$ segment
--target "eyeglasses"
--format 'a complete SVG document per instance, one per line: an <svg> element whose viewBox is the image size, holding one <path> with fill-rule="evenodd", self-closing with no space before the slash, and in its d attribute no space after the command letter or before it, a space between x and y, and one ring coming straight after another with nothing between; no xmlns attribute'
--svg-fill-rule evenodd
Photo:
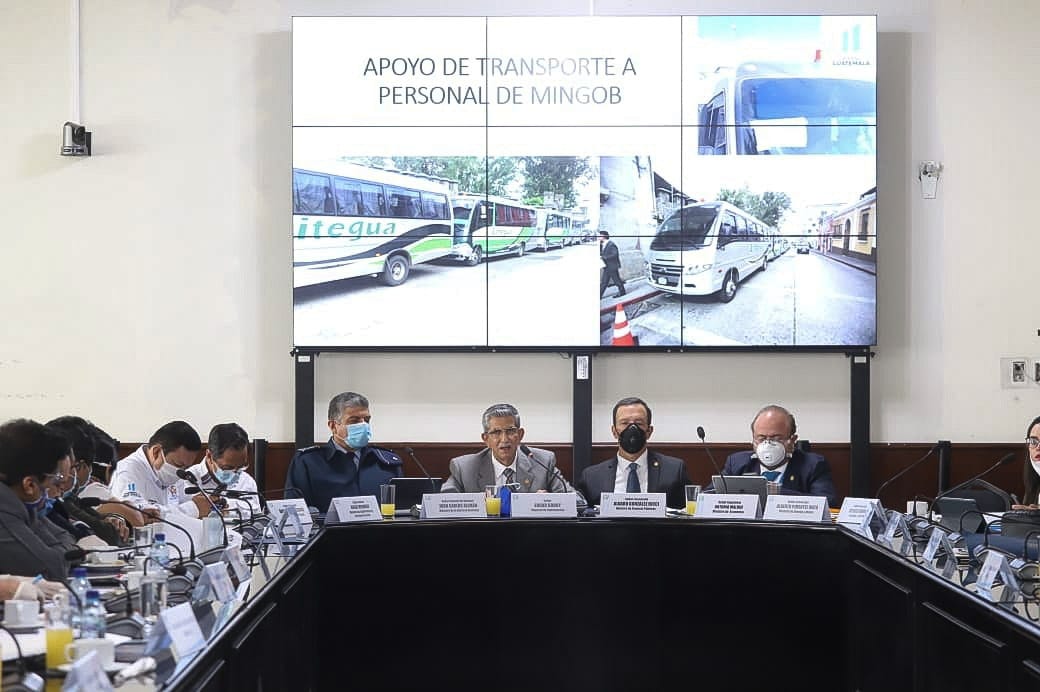
<svg viewBox="0 0 1040 692"><path fill-rule="evenodd" d="M66 476L60 473L50 473L43 475L44 479L53 479L53 481L56 485L60 485L66 480L71 478L71 476Z"/></svg>
<svg viewBox="0 0 1040 692"><path fill-rule="evenodd" d="M752 440L757 444L767 441L784 443L790 439L790 436L777 434L775 435L755 435Z"/></svg>
<svg viewBox="0 0 1040 692"><path fill-rule="evenodd" d="M519 432L519 428L515 427L509 427L511 428L490 430L485 433L488 436L494 438L500 438L504 436L509 437L515 437Z"/></svg>
<svg viewBox="0 0 1040 692"><path fill-rule="evenodd" d="M1029 447L1034 448L1040 447L1040 438L1032 437L1026 437L1026 441Z"/></svg>

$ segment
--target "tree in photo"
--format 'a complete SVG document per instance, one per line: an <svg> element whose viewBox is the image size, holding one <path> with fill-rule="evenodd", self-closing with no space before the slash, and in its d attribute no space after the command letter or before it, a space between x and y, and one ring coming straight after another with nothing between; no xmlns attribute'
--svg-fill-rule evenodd
<svg viewBox="0 0 1040 692"><path fill-rule="evenodd" d="M775 228L785 213L791 206L791 198L787 193L768 191L761 194L752 193L746 185L739 190L727 189L719 190L718 199L730 203L764 222L769 226Z"/></svg>
<svg viewBox="0 0 1040 692"><path fill-rule="evenodd" d="M574 207L577 201L576 185L587 180L593 175L594 171L587 158L581 157L520 157L524 177L522 187L525 201L539 200L543 203L550 200L563 209Z"/></svg>
<svg viewBox="0 0 1040 692"><path fill-rule="evenodd" d="M504 196L517 176L517 159L502 157L450 157L426 156L422 157L363 157L355 161L378 167L392 167L398 170L424 174L457 182L459 192L464 193L497 195Z"/></svg>

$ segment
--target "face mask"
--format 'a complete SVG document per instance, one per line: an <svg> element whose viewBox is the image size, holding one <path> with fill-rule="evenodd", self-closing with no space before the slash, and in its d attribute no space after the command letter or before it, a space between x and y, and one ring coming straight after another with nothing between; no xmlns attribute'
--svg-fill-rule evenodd
<svg viewBox="0 0 1040 692"><path fill-rule="evenodd" d="M766 468L772 469L782 464L788 455L785 447L781 442L777 441L765 440L757 445L756 450L757 457L761 465Z"/></svg>
<svg viewBox="0 0 1040 692"><path fill-rule="evenodd" d="M356 450L366 446L369 442L371 438L371 425L365 421L361 423L351 424L347 426L347 434L345 440L347 446Z"/></svg>
<svg viewBox="0 0 1040 692"><path fill-rule="evenodd" d="M241 472L237 470L227 470L218 468L213 475L218 483L228 486L233 486L238 480L241 474Z"/></svg>
<svg viewBox="0 0 1040 692"><path fill-rule="evenodd" d="M164 462L164 463L157 472L159 483L164 488L168 488L173 486L180 480L176 473L178 469L168 462Z"/></svg>
<svg viewBox="0 0 1040 692"><path fill-rule="evenodd" d="M46 504L47 498L46 491L43 491L39 499L29 502L23 502L30 517L36 517L43 509Z"/></svg>
<svg viewBox="0 0 1040 692"><path fill-rule="evenodd" d="M621 448L626 452L630 454L635 454L641 451L645 447L647 439L646 432L634 423L628 426L619 436L619 443Z"/></svg>
<svg viewBox="0 0 1040 692"><path fill-rule="evenodd" d="M40 516L47 516L51 511L56 501L56 498L52 498L47 495L44 499L43 507L39 509Z"/></svg>
<svg viewBox="0 0 1040 692"><path fill-rule="evenodd" d="M67 499L71 498L75 496L79 489L79 481L78 476L74 474L73 476L74 480L72 487L68 490L62 493L62 499Z"/></svg>

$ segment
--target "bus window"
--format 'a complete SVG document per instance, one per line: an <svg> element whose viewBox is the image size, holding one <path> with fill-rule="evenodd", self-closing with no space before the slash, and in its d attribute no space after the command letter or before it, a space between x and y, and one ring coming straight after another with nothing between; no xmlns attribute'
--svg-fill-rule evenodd
<svg viewBox="0 0 1040 692"><path fill-rule="evenodd" d="M749 240L749 231L746 219L742 215L735 218L737 222L736 231L736 235L739 240Z"/></svg>
<svg viewBox="0 0 1040 692"><path fill-rule="evenodd" d="M421 196L422 202L422 217L429 219L448 219L448 205L446 195L434 193L428 193L424 192Z"/></svg>
<svg viewBox="0 0 1040 692"><path fill-rule="evenodd" d="M701 154L726 154L725 92L720 92L714 96L710 102L702 107L699 115L700 127L698 147Z"/></svg>
<svg viewBox="0 0 1040 692"><path fill-rule="evenodd" d="M724 246L736 240L737 228L736 216L730 212L725 212L721 221L720 226L718 242L718 246Z"/></svg>
<svg viewBox="0 0 1040 692"><path fill-rule="evenodd" d="M365 216L386 216L386 205L381 186L367 183L360 183L362 206L361 214Z"/></svg>
<svg viewBox="0 0 1040 692"><path fill-rule="evenodd" d="M294 171L294 214L315 214L334 213L332 193L329 177L300 171Z"/></svg>
<svg viewBox="0 0 1040 692"><path fill-rule="evenodd" d="M421 218L421 208L419 192L396 187L387 186L387 191L390 201L390 206L388 216L399 218Z"/></svg>
<svg viewBox="0 0 1040 692"><path fill-rule="evenodd" d="M489 205L485 202L480 202L478 205L476 214L474 215L472 231L475 231L481 228L487 227L491 223L488 212L489 210Z"/></svg>
<svg viewBox="0 0 1040 692"><path fill-rule="evenodd" d="M335 178L334 183L337 214L345 216L356 216L362 214L362 202L361 197L360 184L356 181L340 178Z"/></svg>

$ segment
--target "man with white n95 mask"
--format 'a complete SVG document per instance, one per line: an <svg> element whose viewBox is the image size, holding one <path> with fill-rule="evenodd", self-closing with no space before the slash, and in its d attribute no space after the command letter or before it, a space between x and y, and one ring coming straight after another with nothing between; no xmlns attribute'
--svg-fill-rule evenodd
<svg viewBox="0 0 1040 692"><path fill-rule="evenodd" d="M797 436L795 418L789 411L779 405L769 405L759 411L751 422L752 442L752 451L737 452L727 458L723 471L725 476L761 475L778 484L781 493L799 495L826 496L830 507L838 507L838 499L828 462L823 456L796 448Z"/></svg>

